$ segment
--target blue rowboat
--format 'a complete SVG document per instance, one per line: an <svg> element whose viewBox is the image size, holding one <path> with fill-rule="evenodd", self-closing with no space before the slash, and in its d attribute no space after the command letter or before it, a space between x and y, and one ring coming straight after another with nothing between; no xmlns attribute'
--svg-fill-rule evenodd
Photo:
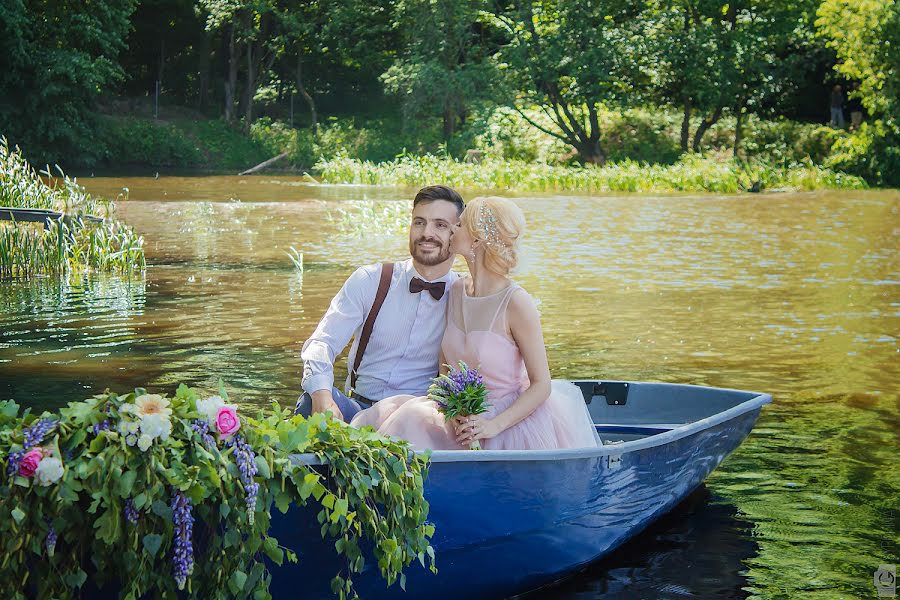
<svg viewBox="0 0 900 600"><path fill-rule="evenodd" d="M771 395L745 391L674 384L609 381L575 381L582 391L604 445L596 448L547 451L435 451L424 491L430 506L429 519L437 527L433 541L438 574L432 574L415 563L408 568L405 594L396 583L388 589L374 564L353 579L362 598L502 598L544 586L568 575L616 549L688 496L748 436L763 406L771 401ZM330 597L329 582L339 569L331 542L321 539L313 510L293 508L284 515L274 511L271 531L283 545L299 550L300 565L270 566L273 573L271 590L274 598ZM299 455L297 459L309 465L320 464L314 455Z"/></svg>

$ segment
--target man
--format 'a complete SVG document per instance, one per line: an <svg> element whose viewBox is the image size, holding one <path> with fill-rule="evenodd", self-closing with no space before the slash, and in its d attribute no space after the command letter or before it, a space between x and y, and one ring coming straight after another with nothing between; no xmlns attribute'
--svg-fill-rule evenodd
<svg viewBox="0 0 900 600"><path fill-rule="evenodd" d="M843 113L844 98L842 93L842 89L840 85L835 85L831 94L830 100L831 116L830 124L839 128L843 128L845 123Z"/></svg>
<svg viewBox="0 0 900 600"><path fill-rule="evenodd" d="M440 344L446 323L447 291L457 277L451 270L454 258L450 251L450 236L464 207L462 199L456 191L446 186L436 185L423 188L415 196L409 233L410 259L393 265L392 270L384 272L387 293L379 310L354 377L353 370L367 318L375 303L382 275L382 265L376 264L357 269L343 285L312 335L304 344L301 354L304 365L302 385L305 392L296 406L299 414L330 411L335 417L348 421L360 410L383 398L400 394L424 395L439 369ZM334 387L333 363L352 337L354 341L348 359L350 373L345 384L346 395Z"/></svg>

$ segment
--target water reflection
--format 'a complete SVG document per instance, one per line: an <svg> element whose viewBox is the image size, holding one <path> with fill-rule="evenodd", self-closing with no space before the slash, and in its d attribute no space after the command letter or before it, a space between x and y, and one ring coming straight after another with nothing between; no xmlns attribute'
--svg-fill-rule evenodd
<svg viewBox="0 0 900 600"><path fill-rule="evenodd" d="M767 391L776 397L747 441L708 480L714 499L671 525L686 546L655 540L624 563L605 563L561 591L581 597L671 597L687 591L699 596L871 596L871 573L880 563L897 563L898 421L900 270L896 242L900 220L900 193L888 191L727 196L602 196L540 195L517 198L530 223L519 281L539 299L551 368L556 377L668 381ZM407 257L403 215L415 190L353 186L312 186L301 178L86 178L89 191L113 196L128 186L130 199L119 204L120 214L144 236L149 266L145 280L128 283L114 278L76 278L67 282L0 283L0 398L11 397L41 410L105 389L124 390L140 385L171 392L180 381L214 391L222 377L235 397L248 404L292 403L300 388L299 350L339 286L357 265ZM306 271L299 277L286 253L291 246L303 252ZM697 562L707 565L696 580L685 574Z"/></svg>
<svg viewBox="0 0 900 600"><path fill-rule="evenodd" d="M750 595L745 589L749 584L744 562L757 555L758 546L752 536L752 522L741 516L737 508L723 498L712 495L706 487L701 487L664 517L609 556L564 582L518 597L522 600L537 600L541 598L555 598L571 600L652 598L661 600L688 597L744 599Z"/></svg>

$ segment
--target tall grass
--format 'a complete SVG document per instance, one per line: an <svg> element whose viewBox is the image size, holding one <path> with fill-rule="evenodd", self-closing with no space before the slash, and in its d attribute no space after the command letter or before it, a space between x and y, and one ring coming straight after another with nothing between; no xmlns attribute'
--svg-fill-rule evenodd
<svg viewBox="0 0 900 600"><path fill-rule="evenodd" d="M0 221L0 279L25 279L42 275L57 276L80 271L105 271L129 274L143 272L146 266L142 238L114 218L114 205L108 200L94 197L86 193L83 188L63 174L54 187L45 183L17 150L11 150L5 138L0 135L0 205L15 208L49 209L64 213L69 219L61 219L45 226L38 223L20 223L13 221ZM87 214L105 218L101 224L83 219Z"/></svg>
<svg viewBox="0 0 900 600"><path fill-rule="evenodd" d="M602 166L563 166L517 161L487 161L475 164L461 162L449 157L403 155L392 161L378 164L342 157L320 161L316 166L324 183L340 183L419 186L438 182L455 187L528 191L631 192L702 192L733 193L754 189L778 189L807 190L829 188L858 189L867 187L862 179L826 169L809 161L789 166L774 166L759 162L724 160L688 155L671 165L652 165L628 160Z"/></svg>

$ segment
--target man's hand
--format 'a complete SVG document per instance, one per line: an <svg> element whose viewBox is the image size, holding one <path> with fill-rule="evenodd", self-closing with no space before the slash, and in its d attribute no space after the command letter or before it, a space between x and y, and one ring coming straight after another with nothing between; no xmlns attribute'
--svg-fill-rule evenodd
<svg viewBox="0 0 900 600"><path fill-rule="evenodd" d="M343 420L342 412L332 398L331 390L324 389L315 391L311 394L312 406L312 413L323 413L330 410L335 419Z"/></svg>

